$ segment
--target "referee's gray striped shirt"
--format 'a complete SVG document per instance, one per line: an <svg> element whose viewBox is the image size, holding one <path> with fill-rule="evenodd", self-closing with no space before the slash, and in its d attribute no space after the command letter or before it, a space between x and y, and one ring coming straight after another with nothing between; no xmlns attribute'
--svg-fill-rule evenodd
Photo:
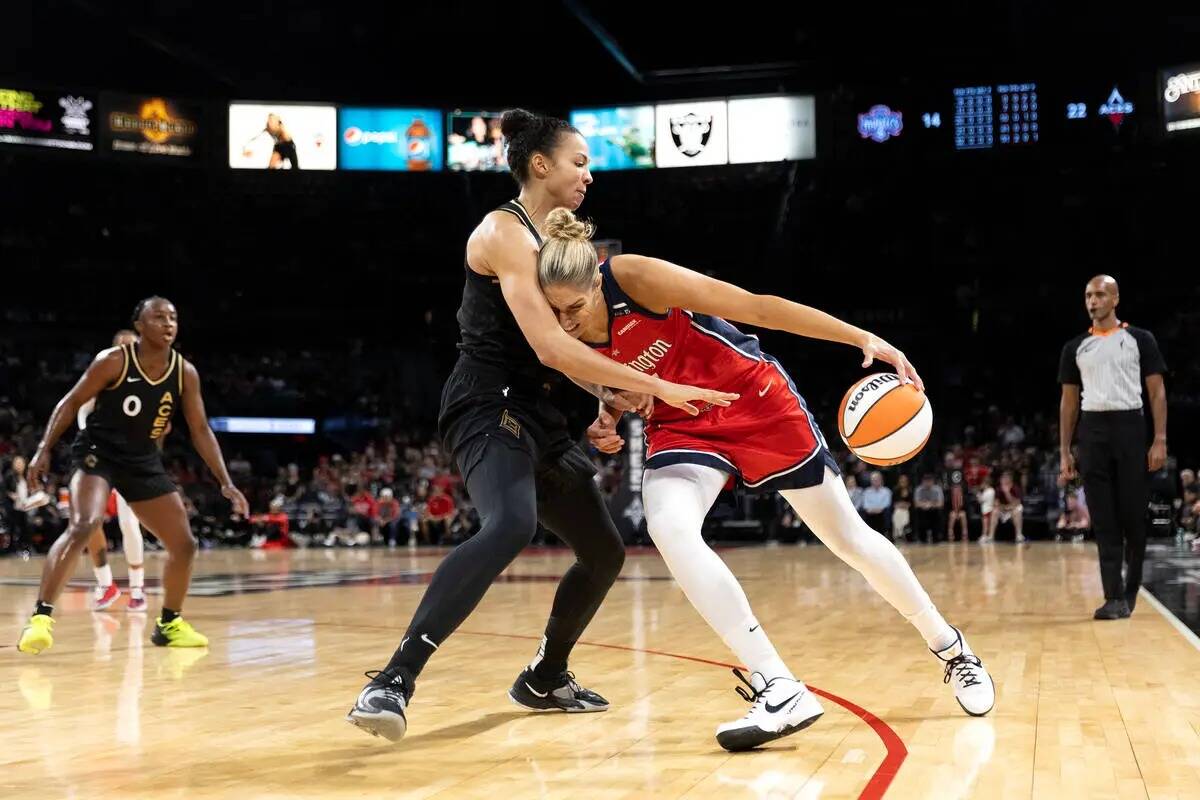
<svg viewBox="0 0 1200 800"><path fill-rule="evenodd" d="M1153 335L1148 331L1123 323L1118 327L1100 334L1092 330L1067 342L1062 352L1059 371L1059 383L1082 386L1081 409L1086 412L1129 411L1143 409L1142 383L1146 376L1165 373L1166 365Z"/></svg>

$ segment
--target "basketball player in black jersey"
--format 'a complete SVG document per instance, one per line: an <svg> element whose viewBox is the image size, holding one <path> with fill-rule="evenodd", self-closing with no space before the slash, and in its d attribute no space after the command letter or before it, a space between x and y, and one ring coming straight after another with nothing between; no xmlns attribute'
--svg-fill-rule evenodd
<svg viewBox="0 0 1200 800"><path fill-rule="evenodd" d="M416 678L432 654L474 609L494 580L532 539L539 521L574 549L577 559L560 582L539 652L508 691L512 702L532 710L601 711L609 705L603 697L578 685L567 668L567 657L621 570L624 548L595 484L591 462L567 432L566 419L548 398L562 371L598 397L615 397L608 387L656 397L696 415L692 401L727 406L738 395L664 382L600 355L562 329L539 288L536 275L540 238L538 226L555 207L579 208L592 181L586 139L564 121L512 109L503 115L502 126L509 166L520 188L519 197L486 216L467 241L464 297L458 315L461 337L459 359L443 390L439 428L481 516L481 531L446 557L436 571L395 654L384 669L373 673L346 719L370 733L398 741L407 729L406 711Z"/></svg>
<svg viewBox="0 0 1200 800"><path fill-rule="evenodd" d="M52 646L53 606L91 534L103 516L110 490L114 488L129 502L139 520L162 541L168 553L163 572L164 602L151 639L157 646L204 647L209 642L179 615L189 582L196 545L179 492L165 471L158 445L177 408L182 407L194 446L220 481L222 494L232 502L235 513L247 514L247 500L232 483L219 448L206 418L197 370L172 348L179 327L175 306L164 298L152 297L138 303L132 320L140 341L100 352L75 386L57 403L28 471L29 486L37 487L48 468L53 447L74 421L81 406L95 398L95 407L72 447L73 473L70 484L70 523L48 552L34 614L22 633L17 649L36 655Z"/></svg>

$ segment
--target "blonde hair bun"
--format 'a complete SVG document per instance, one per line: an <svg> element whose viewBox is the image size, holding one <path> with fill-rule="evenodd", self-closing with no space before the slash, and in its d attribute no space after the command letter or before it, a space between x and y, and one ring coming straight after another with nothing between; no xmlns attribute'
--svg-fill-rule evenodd
<svg viewBox="0 0 1200 800"><path fill-rule="evenodd" d="M544 231L547 239L586 242L590 240L594 233L595 227L591 222L578 219L573 212L566 208L560 208L553 209L548 215L544 224Z"/></svg>

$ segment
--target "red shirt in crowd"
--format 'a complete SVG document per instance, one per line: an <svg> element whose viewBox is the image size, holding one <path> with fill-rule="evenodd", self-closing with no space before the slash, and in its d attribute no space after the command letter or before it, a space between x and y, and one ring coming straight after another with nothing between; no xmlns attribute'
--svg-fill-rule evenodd
<svg viewBox="0 0 1200 800"><path fill-rule="evenodd" d="M351 501L351 510L354 515L366 517L373 519L378 518L378 505L372 495L364 489L354 496Z"/></svg>
<svg viewBox="0 0 1200 800"><path fill-rule="evenodd" d="M287 514L280 512L273 512L265 514L254 514L249 517L250 522L256 524L272 524L278 526L280 533L286 537L289 533L289 518Z"/></svg>
<svg viewBox="0 0 1200 800"><path fill-rule="evenodd" d="M1021 505L1022 494L1019 486L1014 483L1006 489L1002 483L997 489L997 503L1002 506L1009 506L1009 507Z"/></svg>
<svg viewBox="0 0 1200 800"><path fill-rule="evenodd" d="M981 486L984 478L990 476L991 470L987 465L976 463L968 466L965 471L965 475L968 487L973 490Z"/></svg>
<svg viewBox="0 0 1200 800"><path fill-rule="evenodd" d="M426 513L429 518L437 520L449 519L455 513L455 505L453 500L448 494L439 494L435 493L426 501Z"/></svg>
<svg viewBox="0 0 1200 800"><path fill-rule="evenodd" d="M378 518L383 522L387 523L396 519L400 516L401 506L399 502L393 497L388 499L383 499L378 502Z"/></svg>

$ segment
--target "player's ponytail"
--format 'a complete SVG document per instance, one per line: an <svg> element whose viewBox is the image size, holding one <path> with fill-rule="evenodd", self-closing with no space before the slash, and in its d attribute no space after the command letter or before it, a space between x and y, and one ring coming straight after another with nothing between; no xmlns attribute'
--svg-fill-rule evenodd
<svg viewBox="0 0 1200 800"><path fill-rule="evenodd" d="M590 240L594 232L594 224L578 218L567 208L556 208L549 213L543 226L543 243L539 254L538 271L539 282L542 288L557 285L567 285L582 290L589 289L594 283L598 269L598 256Z"/></svg>

